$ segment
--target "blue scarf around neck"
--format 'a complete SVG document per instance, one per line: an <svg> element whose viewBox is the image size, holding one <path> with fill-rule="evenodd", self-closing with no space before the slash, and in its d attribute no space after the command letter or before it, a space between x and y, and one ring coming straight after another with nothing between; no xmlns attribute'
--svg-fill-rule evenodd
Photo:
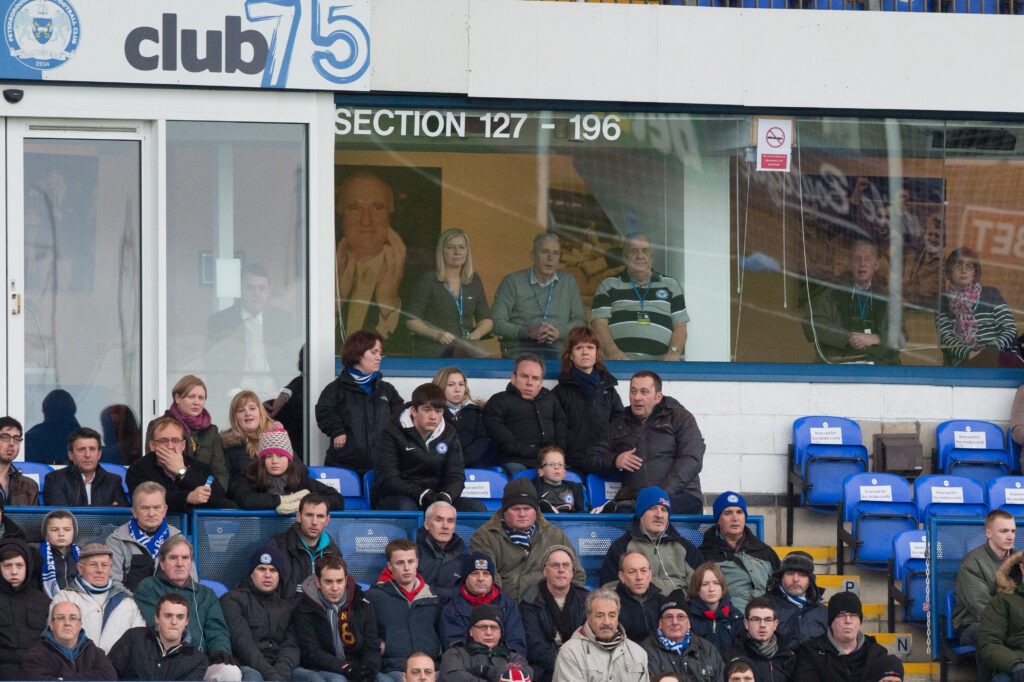
<svg viewBox="0 0 1024 682"><path fill-rule="evenodd" d="M370 374L365 374L353 367L346 368L346 369L357 385L368 395L373 391L374 383L380 375L379 370Z"/></svg>
<svg viewBox="0 0 1024 682"><path fill-rule="evenodd" d="M42 582L44 591L51 599L61 588L57 579L55 561L53 549L48 542L44 541L40 545L40 553L43 560ZM79 547L73 543L69 549L76 563L79 555Z"/></svg>
<svg viewBox="0 0 1024 682"><path fill-rule="evenodd" d="M129 532L133 540L145 547L153 559L155 559L162 545L168 538L170 534L168 524L165 517L160 526L153 534L149 534L142 530L138 524L137 520L133 517L129 522Z"/></svg>

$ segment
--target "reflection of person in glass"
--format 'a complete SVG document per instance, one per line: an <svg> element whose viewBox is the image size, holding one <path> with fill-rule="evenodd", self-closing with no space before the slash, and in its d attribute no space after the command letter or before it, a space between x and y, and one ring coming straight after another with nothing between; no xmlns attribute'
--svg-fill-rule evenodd
<svg viewBox="0 0 1024 682"><path fill-rule="evenodd" d="M477 341L489 333L493 326L482 281L474 271L468 235L462 230L454 228L447 230L440 236L436 251L436 271L423 273L406 311L409 316L407 326L414 334L415 355L423 357L471 357L480 353L479 348L464 341Z"/></svg>
<svg viewBox="0 0 1024 682"><path fill-rule="evenodd" d="M887 344L889 326L887 294L876 280L881 261L876 243L858 239L850 250L849 272L846 286L827 289L813 298L803 323L805 337L817 346L819 356L827 363L856 362L868 362L876 364L899 364L899 349Z"/></svg>
<svg viewBox="0 0 1024 682"><path fill-rule="evenodd" d="M511 273L504 278L496 291L492 313L495 333L502 339L503 351L507 357L515 357L524 352L536 353L547 359L558 359L560 352L560 341L573 327L585 325L585 314L575 278L557 271L561 253L560 240L556 233L544 232L535 236L532 250L533 266L527 269Z"/></svg>
<svg viewBox="0 0 1024 682"><path fill-rule="evenodd" d="M998 289L981 285L982 267L977 253L967 246L953 250L946 259L945 270L948 281L936 319L936 326L946 365L976 367L1024 367L1017 345L1017 329L1012 312Z"/></svg>
<svg viewBox="0 0 1024 682"><path fill-rule="evenodd" d="M938 306L941 281L942 256L944 244L944 233L941 213L933 213L924 218L922 242L918 248L909 250L904 260L904 273L903 294L906 302L935 310Z"/></svg>
<svg viewBox="0 0 1024 682"><path fill-rule="evenodd" d="M337 218L341 220L341 238L336 248L337 296L338 314L343 338L360 329L374 330L386 339L396 330L401 304L398 288L405 270L406 246L390 223L394 209L393 189L372 173L359 172L346 179L336 191Z"/></svg>
<svg viewBox="0 0 1024 682"><path fill-rule="evenodd" d="M218 398L225 398L241 389L253 390L264 399L271 398L285 377L283 373L291 363L295 347L298 343L291 315L284 310L268 304L270 296L270 275L261 264L248 264L241 272L241 298L231 306L210 316L207 322L207 346L205 362L209 374L217 388L227 389L227 394L215 389L213 395Z"/></svg>
<svg viewBox="0 0 1024 682"><path fill-rule="evenodd" d="M677 280L653 271L653 251L648 236L641 234L631 234L623 248L625 271L616 276L607 278L599 285L594 297L591 314L593 328L609 360L646 359L680 360L685 349L688 317L682 289Z"/></svg>

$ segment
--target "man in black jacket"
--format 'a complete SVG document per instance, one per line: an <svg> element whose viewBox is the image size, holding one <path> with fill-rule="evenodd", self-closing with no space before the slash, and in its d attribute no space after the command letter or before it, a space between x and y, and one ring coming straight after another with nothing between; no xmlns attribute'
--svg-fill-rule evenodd
<svg viewBox="0 0 1024 682"><path fill-rule="evenodd" d="M301 653L302 668L297 679L309 670L327 677L342 676L349 682L374 682L381 667L381 656L376 615L373 607L363 595L361 588L348 576L346 564L340 556L326 556L317 560L315 572L304 581L302 595L293 615L293 626Z"/></svg>
<svg viewBox="0 0 1024 682"><path fill-rule="evenodd" d="M310 493L303 498L296 514L297 520L288 530L273 537L269 544L277 548L287 557L287 561L280 571L279 594L293 604L297 603L298 595L302 590L303 581L313 573L315 560L327 555L342 556L342 553L326 531L326 527L329 520L327 500L316 493Z"/></svg>
<svg viewBox="0 0 1024 682"><path fill-rule="evenodd" d="M79 606L70 602L58 602L53 605L48 626L43 632L40 641L26 652L23 665L25 679L42 680L111 680L116 678L116 671L105 653L88 638L83 630Z"/></svg>
<svg viewBox="0 0 1024 682"><path fill-rule="evenodd" d="M828 630L826 606L822 602L824 590L817 585L814 570L813 558L805 552L795 551L787 555L767 583L766 596L772 600L778 622L778 633L788 639L794 647L814 637L824 634Z"/></svg>
<svg viewBox="0 0 1024 682"><path fill-rule="evenodd" d="M743 660L750 664L758 682L787 682L793 679L795 664L795 653L791 648L792 642L777 631L779 623L772 600L767 595L754 598L748 602L745 611L745 630L722 655L728 664L737 660Z"/></svg>
<svg viewBox="0 0 1024 682"><path fill-rule="evenodd" d="M861 632L863 613L861 602L855 593L841 592L830 598L828 606L829 631L802 644L797 653L795 679L801 682L868 682L867 672L877 664L878 660L888 655L887 650L872 637Z"/></svg>
<svg viewBox="0 0 1024 682"><path fill-rule="evenodd" d="M484 409L484 421L488 434L495 446L497 463L505 468L510 477L522 471L536 467L538 451L546 445L557 445L564 448L567 439L566 422L562 409L554 395L543 386L545 370L544 360L538 355L524 353L516 358L511 379L504 392L494 394L488 401Z"/></svg>
<svg viewBox="0 0 1024 682"><path fill-rule="evenodd" d="M110 651L109 657L117 672L118 680L203 680L209 665L207 656L195 649L188 634L189 610L188 601L181 595L167 592L156 601L155 627L139 627L128 630Z"/></svg>
<svg viewBox="0 0 1024 682"><path fill-rule="evenodd" d="M23 679L21 667L25 652L37 643L39 635L47 625L47 612L50 600L30 580L34 566L33 553L22 539L4 537L0 544L0 680L12 680Z"/></svg>
<svg viewBox="0 0 1024 682"><path fill-rule="evenodd" d="M388 427L376 442L374 457L375 482L374 487L375 508L405 511L421 511L436 501L446 501L462 511L486 511L486 507L479 501L462 497L465 475L461 445L455 428L444 420L445 396L442 388L432 383L425 383L414 389L410 403Z"/></svg>
<svg viewBox="0 0 1024 682"><path fill-rule="evenodd" d="M91 428L79 428L71 432L68 438L68 457L70 464L64 468L47 474L44 480L43 493L44 504L48 506L69 507L102 506L113 506L128 507L129 503L120 476L106 471L99 462L102 454L101 435Z"/></svg>
<svg viewBox="0 0 1024 682"><path fill-rule="evenodd" d="M576 559L568 547L554 545L546 551L543 564L544 580L527 589L522 596L520 606L527 642L527 658L534 671L533 682L550 682L559 649L586 620L585 603L588 591L584 587L572 584Z"/></svg>
<svg viewBox="0 0 1024 682"><path fill-rule="evenodd" d="M444 604L457 592L463 556L467 553L467 544L455 531L457 511L449 502L439 501L428 506L424 514L424 527L417 531L416 542L420 574Z"/></svg>
<svg viewBox="0 0 1024 682"><path fill-rule="evenodd" d="M280 569L286 565L287 559L277 548L272 546L254 551L249 562L250 574L238 588L229 591L221 597L221 606L230 631L232 650L240 666L245 666L258 672L264 680L291 680L293 670L299 663L300 654L296 638L289 627L292 613L292 605L277 593L280 577ZM243 670L243 677L249 678Z"/></svg>
<svg viewBox="0 0 1024 682"><path fill-rule="evenodd" d="M649 559L642 552L634 551L622 556L618 573L618 583L614 587L620 599L619 623L623 626L628 638L639 643L657 629L661 607L666 597L654 582Z"/></svg>

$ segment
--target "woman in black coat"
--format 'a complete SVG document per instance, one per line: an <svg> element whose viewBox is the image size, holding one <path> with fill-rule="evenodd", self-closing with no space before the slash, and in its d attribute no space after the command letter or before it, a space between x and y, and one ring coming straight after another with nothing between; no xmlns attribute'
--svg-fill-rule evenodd
<svg viewBox="0 0 1024 682"><path fill-rule="evenodd" d="M383 379L380 372L383 341L381 336L372 331L360 330L348 335L343 346L341 358L344 368L337 378L323 389L316 404L315 413L318 427L332 440L325 459L325 465L350 468L363 475L372 468L370 446L403 407L403 400L394 387Z"/></svg>
<svg viewBox="0 0 1024 682"><path fill-rule="evenodd" d="M603 366L599 339L589 327L576 327L568 333L562 356L561 373L553 392L567 418L567 431L569 435L566 450L567 468L583 475L593 473L593 468L587 458L587 450L596 443L607 442L610 424L624 412L624 406L616 390L617 379Z"/></svg>
<svg viewBox="0 0 1024 682"><path fill-rule="evenodd" d="M472 398L465 375L458 367L450 366L439 369L432 382L444 390L446 402L444 417L447 422L456 428L463 455L464 466L468 468L486 468L494 465L494 456L493 449L483 421L483 410L480 404Z"/></svg>

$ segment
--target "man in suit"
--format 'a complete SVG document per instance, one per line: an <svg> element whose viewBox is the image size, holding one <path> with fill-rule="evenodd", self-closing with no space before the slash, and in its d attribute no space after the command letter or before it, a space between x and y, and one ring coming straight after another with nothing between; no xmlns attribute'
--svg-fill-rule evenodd
<svg viewBox="0 0 1024 682"><path fill-rule="evenodd" d="M270 292L270 278L266 269L260 264L251 264L242 269L241 298L231 306L210 316L207 325L206 365L211 383L224 387L225 395L232 394L241 389L253 390L264 399L273 398L288 379L293 366L297 348L301 345L301 330L295 328L290 313L268 304Z"/></svg>

